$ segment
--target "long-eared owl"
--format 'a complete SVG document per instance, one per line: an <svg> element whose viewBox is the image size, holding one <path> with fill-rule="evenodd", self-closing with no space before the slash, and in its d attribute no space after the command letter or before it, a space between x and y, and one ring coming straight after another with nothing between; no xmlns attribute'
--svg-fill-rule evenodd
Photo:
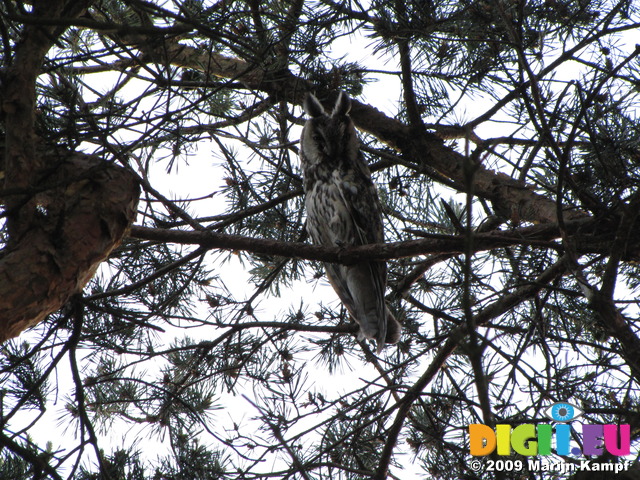
<svg viewBox="0 0 640 480"><path fill-rule="evenodd" d="M320 245L345 247L384 242L380 202L368 168L359 149L359 142L354 125L349 115L351 100L341 91L333 109L329 115L314 95L308 93L304 106L309 117L303 129L300 145L300 155L304 178L305 202L307 217L307 229L313 242ZM384 261L365 261L352 265L325 263L325 269L329 280L340 299L359 326L359 338L374 339L377 344L379 354L386 343L396 343L400 336L401 326L386 306L384 297L387 280L387 267Z"/></svg>

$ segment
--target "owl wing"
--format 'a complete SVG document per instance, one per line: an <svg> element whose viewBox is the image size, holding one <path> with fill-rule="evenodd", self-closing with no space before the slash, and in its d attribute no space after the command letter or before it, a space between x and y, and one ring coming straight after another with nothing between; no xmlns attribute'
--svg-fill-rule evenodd
<svg viewBox="0 0 640 480"><path fill-rule="evenodd" d="M336 239L346 246L357 246L372 243L383 243L383 229L381 207L377 192L365 163L360 154L358 160L338 170L334 170L331 178L331 182L337 193L337 200L342 204L337 207L344 210L341 220L349 226L344 232L335 232L338 237L342 234L343 238Z"/></svg>
<svg viewBox="0 0 640 480"><path fill-rule="evenodd" d="M383 232L380 203L374 186L367 171L363 169L354 168L345 172L334 171L330 188L334 191L334 214L329 224L329 234L332 238L332 243L337 245L352 246L383 242ZM326 264L325 267L330 281L343 303L360 326L360 336L376 340L378 353L383 347L387 336L388 312L384 300L386 284L386 263L379 261L366 261L351 265Z"/></svg>

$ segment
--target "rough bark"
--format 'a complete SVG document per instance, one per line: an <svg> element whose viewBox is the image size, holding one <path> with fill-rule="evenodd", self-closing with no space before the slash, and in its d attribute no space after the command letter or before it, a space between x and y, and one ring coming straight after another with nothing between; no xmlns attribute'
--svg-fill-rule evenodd
<svg viewBox="0 0 640 480"><path fill-rule="evenodd" d="M95 272L97 267L121 241L135 217L139 188L136 178L131 172L103 160L46 145L35 132L34 115L36 104L35 84L46 54L55 39L55 28L41 25L39 19L51 20L64 15L80 15L86 3L57 1L38 2L31 17L32 23L24 29L23 36L0 88L0 99L5 136L5 146L3 159L5 222L6 247L0 254L0 342L15 336L26 328L43 320L47 315L63 306L68 299L82 288Z"/></svg>
<svg viewBox="0 0 640 480"><path fill-rule="evenodd" d="M29 226L22 233L18 242L13 242L2 254L0 265L0 341L16 336L25 329L43 320L46 316L62 307L72 295L80 291L93 275L99 265L121 241L135 217L139 186L134 176L125 169L76 152L59 164L48 180L51 188L36 195L37 209L33 218L20 220Z"/></svg>

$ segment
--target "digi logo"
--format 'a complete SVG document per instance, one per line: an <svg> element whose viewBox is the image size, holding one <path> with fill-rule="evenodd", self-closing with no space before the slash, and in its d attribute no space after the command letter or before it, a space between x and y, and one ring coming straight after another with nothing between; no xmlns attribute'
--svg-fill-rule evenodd
<svg viewBox="0 0 640 480"><path fill-rule="evenodd" d="M626 424L579 424L572 431L582 433L582 448L575 446L571 448L572 426L568 423L573 421L584 413L580 408L565 402L557 402L545 409L544 414L555 423L521 424L514 426L507 424L497 424L495 430L484 424L469 424L469 437L470 455L475 456L486 456L497 450L498 455L511 455L512 451L525 456L558 454L556 455L595 456L602 455L605 451L612 455L623 456L630 454L630 426Z"/></svg>

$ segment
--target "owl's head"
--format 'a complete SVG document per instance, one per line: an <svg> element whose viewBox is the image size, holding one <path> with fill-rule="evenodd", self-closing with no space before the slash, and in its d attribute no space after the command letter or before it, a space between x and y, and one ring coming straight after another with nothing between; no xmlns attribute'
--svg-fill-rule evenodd
<svg viewBox="0 0 640 480"><path fill-rule="evenodd" d="M306 98L304 104L305 111L310 117L305 124L301 138L301 149L303 153L303 160L312 164L324 162L338 163L342 162L355 161L358 154L358 140L355 128L349 114L351 107L351 99L341 91L330 114L325 111L323 106L313 94L309 93Z"/></svg>

